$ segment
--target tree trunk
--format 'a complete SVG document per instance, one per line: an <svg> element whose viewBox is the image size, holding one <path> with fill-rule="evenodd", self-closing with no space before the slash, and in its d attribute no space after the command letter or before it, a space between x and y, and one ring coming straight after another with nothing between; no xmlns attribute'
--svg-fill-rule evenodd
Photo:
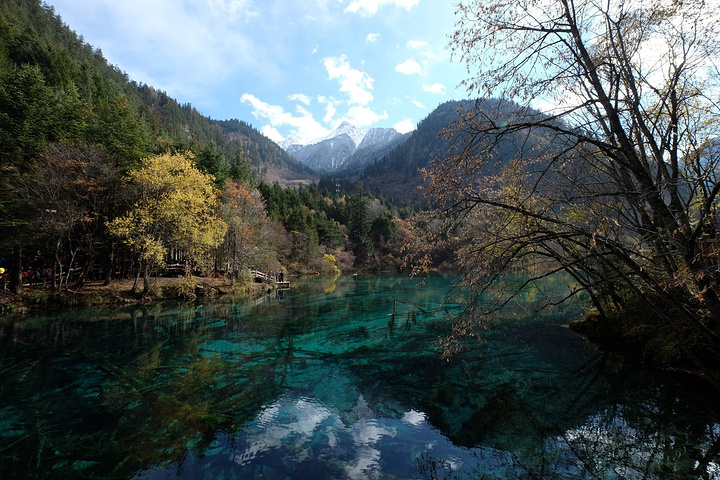
<svg viewBox="0 0 720 480"><path fill-rule="evenodd" d="M149 275L150 269L150 262L146 261L144 262L143 271L143 284L144 288L143 295L147 295L149 293L150 287Z"/></svg>
<svg viewBox="0 0 720 480"><path fill-rule="evenodd" d="M115 242L112 242L111 245L109 257L105 269L105 277L104 286L110 285L111 280L114 267Z"/></svg>
<svg viewBox="0 0 720 480"><path fill-rule="evenodd" d="M71 255L70 260L67 266L67 271L65 281L65 288L68 289L69 287L69 282L75 261L75 258L78 251L78 249L77 249L73 251L72 251ZM62 279L61 282L62 284Z"/></svg>
<svg viewBox="0 0 720 480"><path fill-rule="evenodd" d="M57 239L56 246L54 256L53 281L53 288L56 292L60 292L62 285L62 264L60 260L60 253L61 239Z"/></svg>
<svg viewBox="0 0 720 480"><path fill-rule="evenodd" d="M24 290L22 278L22 246L18 243L13 244L13 256L12 267L10 270L10 275L11 289L16 294L22 294Z"/></svg>
<svg viewBox="0 0 720 480"><path fill-rule="evenodd" d="M59 267L60 263L57 253L56 254L53 262L52 283L52 287L54 291L59 292L60 290L59 282L58 277L60 271Z"/></svg>
<svg viewBox="0 0 720 480"><path fill-rule="evenodd" d="M89 270L93 268L94 262L88 258L85 261L82 267L82 269L75 284L75 288L80 289L84 286Z"/></svg>
<svg viewBox="0 0 720 480"><path fill-rule="evenodd" d="M140 277L142 273L143 270L142 265L138 268L133 286L131 290L132 293L136 295L140 293L139 287Z"/></svg>

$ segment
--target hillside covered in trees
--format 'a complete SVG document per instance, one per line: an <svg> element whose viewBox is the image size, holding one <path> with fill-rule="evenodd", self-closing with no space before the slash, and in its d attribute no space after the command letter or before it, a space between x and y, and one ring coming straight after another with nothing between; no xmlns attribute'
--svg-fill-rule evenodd
<svg viewBox="0 0 720 480"><path fill-rule="evenodd" d="M0 70L3 74L2 145L4 156L11 148L29 158L47 143L61 138L68 141L93 143L128 162L145 154L168 150L180 151L195 150L214 144L223 155L227 163L231 163L240 148L258 174L271 181L313 177L312 172L295 161L274 143L246 123L238 120L217 121L204 116L189 104L181 104L151 86L134 82L117 66L109 65L101 51L84 42L83 37L70 30L54 12L53 8L36 1L1 0L0 7Z"/></svg>
<svg viewBox="0 0 720 480"><path fill-rule="evenodd" d="M309 186L319 178L246 123L238 120L216 121L203 116L190 105L182 105L149 85L137 84L63 23L51 8L37 0L0 0L0 259L4 280L20 291L24 283L41 282L60 289L72 282L81 284L88 279L132 275L146 280L151 273L178 261L197 271L216 271L236 277L249 267L271 271L330 272L342 269L377 267L397 249L397 218L392 209L360 191L352 195Z"/></svg>

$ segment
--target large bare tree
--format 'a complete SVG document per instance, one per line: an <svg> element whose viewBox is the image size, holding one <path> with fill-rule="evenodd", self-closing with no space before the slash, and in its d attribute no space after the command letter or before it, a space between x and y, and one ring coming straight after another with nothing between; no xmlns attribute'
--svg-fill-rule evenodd
<svg viewBox="0 0 720 480"><path fill-rule="evenodd" d="M671 347L698 366L718 356L720 325L718 269L711 238L715 229L720 155L717 57L720 39L714 22L720 13L703 0L472 0L457 4L458 21L450 45L454 55L468 66L466 86L471 95L496 99L478 101L465 111L455 129L446 133L457 138L456 150L428 167L429 189L439 203L441 216L461 245L460 258L476 299L503 278L500 274L518 266L526 268L542 260L539 276L562 270L574 276L580 288L589 293L600 319L620 318L632 309L643 311L645 325L652 325L660 333L681 338ZM488 315L499 305L474 302L475 314ZM455 333L467 333L471 326L460 321Z"/></svg>

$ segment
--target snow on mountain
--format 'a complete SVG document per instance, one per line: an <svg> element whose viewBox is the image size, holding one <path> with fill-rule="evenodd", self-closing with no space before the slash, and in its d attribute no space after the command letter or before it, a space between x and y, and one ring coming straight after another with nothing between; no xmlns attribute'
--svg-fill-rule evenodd
<svg viewBox="0 0 720 480"><path fill-rule="evenodd" d="M395 130L391 128L362 129L347 122L343 122L325 138L308 145L302 145L291 139L286 140L281 146L285 151L297 160L318 172L331 174L347 172L355 172L369 163L388 148L398 143L404 137Z"/></svg>
<svg viewBox="0 0 720 480"><path fill-rule="evenodd" d="M288 137L288 138L280 142L279 145L283 150L287 151L289 147L296 145L300 145L300 143L298 139L294 137Z"/></svg>
<svg viewBox="0 0 720 480"><path fill-rule="evenodd" d="M324 140L314 144L305 146L297 145L290 146L286 151L297 160L318 172L327 173L333 173L343 168L347 159L352 155L356 148L354 141L348 134L342 134L341 135Z"/></svg>
<svg viewBox="0 0 720 480"><path fill-rule="evenodd" d="M401 135L398 131L393 128L375 128L367 131L366 135L358 145L358 149L369 148L374 148L378 146L382 146L388 144Z"/></svg>
<svg viewBox="0 0 720 480"><path fill-rule="evenodd" d="M370 129L359 146L355 150L351 156L345 162L341 171L337 172L342 176L348 176L361 173L368 165L378 160L388 153L395 147L406 140L410 136L401 134L393 128L377 128Z"/></svg>
<svg viewBox="0 0 720 480"><path fill-rule="evenodd" d="M368 131L368 130L359 128L345 121L344 121L334 130L326 137L322 140L327 140L338 137L344 134L349 136L354 142L356 147L360 145Z"/></svg>

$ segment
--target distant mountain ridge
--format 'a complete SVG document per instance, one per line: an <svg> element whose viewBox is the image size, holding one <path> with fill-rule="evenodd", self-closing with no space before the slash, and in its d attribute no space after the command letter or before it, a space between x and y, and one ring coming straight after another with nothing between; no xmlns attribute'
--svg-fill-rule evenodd
<svg viewBox="0 0 720 480"><path fill-rule="evenodd" d="M404 136L392 128L362 129L344 121L326 137L319 141L306 145L284 141L281 145L289 155L318 173L337 176L347 176L361 172L364 167L399 143Z"/></svg>
<svg viewBox="0 0 720 480"><path fill-rule="evenodd" d="M371 192L394 203L416 206L424 202L424 194L419 188L424 181L419 169L427 166L434 158L443 156L452 146L452 141L441 138L440 132L460 120L459 112L472 104L466 101L449 101L440 105L417 125L417 129L404 135L391 128L376 128L364 130L344 122L325 138L308 145L286 144L285 151L300 163L324 176L334 178L344 178L357 181L361 180Z"/></svg>
<svg viewBox="0 0 720 480"><path fill-rule="evenodd" d="M460 119L461 112L476 111L499 122L508 122L518 115L538 115L540 112L523 108L512 101L497 99L450 101L441 104L423 120L419 123L417 129L390 151L376 159L363 170L359 177L369 191L397 205L422 206L433 200L425 197L424 185L424 176L419 170L426 167L435 159L455 154L464 141L462 132L455 131L454 127ZM489 168L496 169L517 155L530 154L535 146L545 141L540 137L523 131L503 136L493 149L493 161ZM442 135L443 130L453 132L451 138Z"/></svg>
<svg viewBox="0 0 720 480"><path fill-rule="evenodd" d="M454 126L460 119L461 112L477 110L489 118L494 118L498 121L510 121L514 116L523 114L524 109L511 101L495 99L478 100L448 101L441 104L419 123L416 130L403 135L393 129L376 128L367 130L358 144L358 129L348 124L341 125L326 138L311 145L292 145L286 150L292 157L325 177L355 181L362 181L367 190L395 204L416 207L425 205L424 177L420 170L426 167L435 159L454 153L458 141L463 142L460 133L448 137L442 135L442 131L453 131ZM495 163L501 163L519 153L531 148L540 140L521 134L505 136L494 150ZM540 113L527 110L528 115Z"/></svg>
<svg viewBox="0 0 720 480"><path fill-rule="evenodd" d="M368 130L357 127L348 122L344 121L323 140L327 140L332 139L344 135L348 135L357 147L361 143L368 132Z"/></svg>
<svg viewBox="0 0 720 480"><path fill-rule="evenodd" d="M453 141L442 138L439 133L459 120L461 111L470 104L465 101L449 101L440 105L418 124L417 129L403 137L402 141L388 151L372 160L363 170L359 177L369 190L396 204L415 206L424 202L424 192L419 188L423 183L423 176L418 170L427 166L435 158L444 156L452 147Z"/></svg>
<svg viewBox="0 0 720 480"><path fill-rule="evenodd" d="M405 141L410 137L411 133L401 134L392 128L376 128L368 131L368 132L347 163L346 167L338 173L344 176L349 176L359 174L369 165Z"/></svg>

